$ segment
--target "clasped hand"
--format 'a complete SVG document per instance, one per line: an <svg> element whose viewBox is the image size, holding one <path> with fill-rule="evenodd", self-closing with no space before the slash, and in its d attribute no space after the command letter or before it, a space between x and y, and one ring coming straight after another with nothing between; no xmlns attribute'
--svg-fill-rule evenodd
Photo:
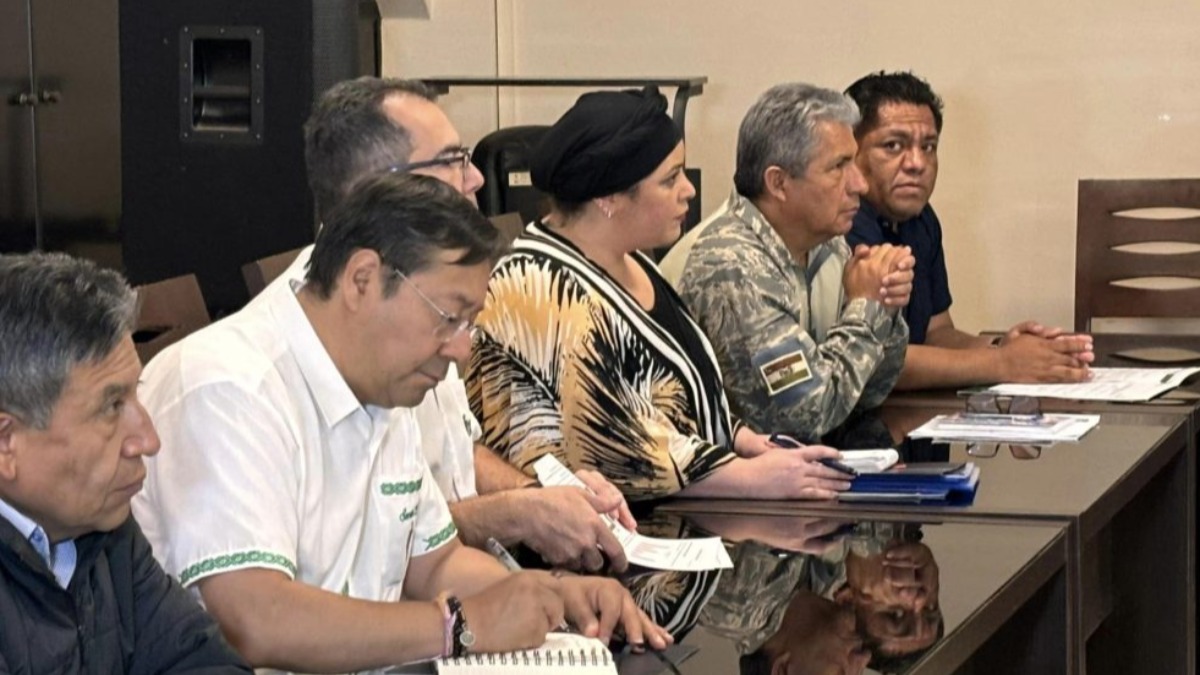
<svg viewBox="0 0 1200 675"><path fill-rule="evenodd" d="M1018 383L1057 383L1086 381L1090 375L1090 366L1095 360L1092 337L1084 334L1066 334L1062 328L1053 327L1049 328L1032 321L1025 321L1015 325L1001 338L1000 347L1004 365L1004 381Z"/></svg>
<svg viewBox="0 0 1200 675"><path fill-rule="evenodd" d="M875 299L888 308L898 308L906 306L910 299L915 263L910 247L885 244L874 246L858 244L845 268L843 283L847 297Z"/></svg>

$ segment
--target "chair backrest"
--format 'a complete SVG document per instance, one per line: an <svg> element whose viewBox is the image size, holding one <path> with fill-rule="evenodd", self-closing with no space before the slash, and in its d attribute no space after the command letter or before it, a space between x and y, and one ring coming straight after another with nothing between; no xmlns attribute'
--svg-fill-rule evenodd
<svg viewBox="0 0 1200 675"><path fill-rule="evenodd" d="M526 224L519 213L505 213L488 217L490 222L500 230L509 244L518 236L523 232Z"/></svg>
<svg viewBox="0 0 1200 675"><path fill-rule="evenodd" d="M529 164L534 148L550 127L540 125L527 125L499 129L487 135L478 142L473 150L472 161L484 176L485 183L476 195L481 210L487 217L512 212L519 212L523 222L527 223L538 219L545 215L545 195L533 187L529 175Z"/></svg>
<svg viewBox="0 0 1200 675"><path fill-rule="evenodd" d="M1077 331L1095 331L1108 319L1200 319L1200 179L1148 179L1144 180L1080 180L1078 189L1075 327ZM1121 332L1153 332L1125 329Z"/></svg>
<svg viewBox="0 0 1200 675"><path fill-rule="evenodd" d="M196 275L190 274L136 287L139 303L139 312L134 334L135 347L142 362L146 363L161 350L186 336L210 323L210 317Z"/></svg>
<svg viewBox="0 0 1200 675"><path fill-rule="evenodd" d="M255 297L269 284L284 272L298 256L302 248L297 248L291 250L265 257L245 264L242 268L242 274L251 298Z"/></svg>

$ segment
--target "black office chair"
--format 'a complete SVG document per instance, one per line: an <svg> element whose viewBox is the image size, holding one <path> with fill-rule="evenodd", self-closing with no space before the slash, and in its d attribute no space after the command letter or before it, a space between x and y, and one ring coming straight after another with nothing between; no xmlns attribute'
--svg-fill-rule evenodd
<svg viewBox="0 0 1200 675"><path fill-rule="evenodd" d="M496 130L480 140L473 151L472 161L485 178L485 185L475 194L481 210L488 217L515 212L520 214L522 222L527 223L544 217L549 211L549 197L533 187L529 173L529 159L534 149L549 128L542 125L524 125ZM699 168L685 168L685 173L696 189L696 196L689 205L688 215L683 228L683 234L700 222L701 173ZM661 259L671 247L645 251L656 261Z"/></svg>
<svg viewBox="0 0 1200 675"><path fill-rule="evenodd" d="M494 131L480 140L475 147L472 156L472 161L485 178L485 185L476 195L481 211L489 217L518 211L524 223L543 217L548 211L547 197L532 186L529 174L529 159L534 149L549 127L542 124L510 127Z"/></svg>

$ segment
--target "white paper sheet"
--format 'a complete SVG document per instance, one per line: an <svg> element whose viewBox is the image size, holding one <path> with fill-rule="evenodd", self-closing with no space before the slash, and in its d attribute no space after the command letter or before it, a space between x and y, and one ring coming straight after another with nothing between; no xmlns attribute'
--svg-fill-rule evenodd
<svg viewBox="0 0 1200 675"><path fill-rule="evenodd" d="M629 530L608 516L602 515L603 520L623 547L630 564L654 569L688 571L698 571L733 568L732 562L719 538L668 539L648 537ZM535 472L543 486L572 486L587 489L586 485L553 455L546 454L534 463Z"/></svg>
<svg viewBox="0 0 1200 675"><path fill-rule="evenodd" d="M937 440L1020 442L1035 444L1046 444L1063 441L1068 442L1077 441L1098 424L1100 416L1050 413L1035 416L956 413L948 415L939 415L908 434L912 438L927 438Z"/></svg>
<svg viewBox="0 0 1200 675"><path fill-rule="evenodd" d="M1048 397L1069 399L1126 402L1146 401L1181 384L1185 379L1194 374L1200 372L1200 368L1095 368L1091 370L1092 378L1086 382L1071 384L1001 384L988 388L988 392L1002 395Z"/></svg>

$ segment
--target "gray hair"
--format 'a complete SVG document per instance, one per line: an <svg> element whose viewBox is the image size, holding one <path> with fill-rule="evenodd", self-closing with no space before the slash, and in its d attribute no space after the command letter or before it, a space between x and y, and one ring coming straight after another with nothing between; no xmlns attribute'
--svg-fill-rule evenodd
<svg viewBox="0 0 1200 675"><path fill-rule="evenodd" d="M764 173L769 166L778 166L793 176L800 176L806 171L819 141L815 131L819 123L830 121L844 124L853 129L859 120L859 109L853 99L836 91L802 83L787 83L774 86L765 92L748 111L739 128L734 184L739 194L752 200L764 192Z"/></svg>
<svg viewBox="0 0 1200 675"><path fill-rule="evenodd" d="M132 332L137 317L137 296L120 274L100 268L92 262L57 253L36 253L20 255L0 255L0 411L9 413L34 428L45 429L73 369L78 365L102 360L112 353L124 336Z"/></svg>

